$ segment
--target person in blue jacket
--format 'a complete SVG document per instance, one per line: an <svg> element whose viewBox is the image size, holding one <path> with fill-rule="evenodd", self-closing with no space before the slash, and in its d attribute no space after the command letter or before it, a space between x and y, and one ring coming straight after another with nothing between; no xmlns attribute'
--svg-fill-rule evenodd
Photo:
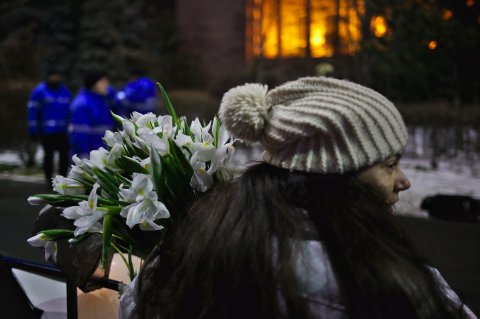
<svg viewBox="0 0 480 319"><path fill-rule="evenodd" d="M142 71L135 69L130 71L131 76L123 91L117 92L117 98L123 107L123 114L128 116L135 111L144 114L150 112L155 114L157 109L158 99L156 88L156 84L150 79L144 75Z"/></svg>
<svg viewBox="0 0 480 319"><path fill-rule="evenodd" d="M124 113L124 109L122 103L122 101L118 99L118 96L119 92L111 85L110 85L107 90L107 96L106 94L107 103L109 107L112 112L118 115L125 115Z"/></svg>
<svg viewBox="0 0 480 319"><path fill-rule="evenodd" d="M54 155L56 150L59 154L59 172L62 176L67 174L69 159L69 144L67 131L69 116L69 107L72 100L72 96L70 91L65 84L62 83L62 76L58 70L52 69L47 71L47 77L45 81L37 85L32 92L28 104L28 125L30 138L34 141L39 139L44 151L43 169L48 186L52 180Z"/></svg>
<svg viewBox="0 0 480 319"><path fill-rule="evenodd" d="M71 150L71 154L75 154L81 158L88 158L90 151L97 149L103 145L103 137L106 130L113 130L115 126L114 120L110 112L108 104L108 92L110 84L106 73L98 70L93 70L86 73L84 79L84 86L75 98L70 107L71 113L71 121L69 127L69 133Z"/></svg>

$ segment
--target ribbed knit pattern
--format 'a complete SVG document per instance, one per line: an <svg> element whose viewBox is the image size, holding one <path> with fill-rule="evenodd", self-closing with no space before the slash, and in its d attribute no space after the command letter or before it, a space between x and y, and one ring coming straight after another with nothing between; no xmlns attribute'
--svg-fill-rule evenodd
<svg viewBox="0 0 480 319"><path fill-rule="evenodd" d="M244 137L253 125L255 135L265 149L264 160L273 165L292 170L321 173L343 173L356 170L386 159L395 154L401 153L407 142L408 134L401 116L393 104L382 95L368 88L348 81L322 77L309 77L286 83L266 93L267 115L261 117L265 119L263 128L258 125L259 121L252 123L245 119L232 115L243 110L247 99L243 98L245 87L238 87L228 91L229 101L237 100L237 103L222 102L220 114L222 120L232 135L241 138L237 133L240 127ZM247 97L250 101L255 100L251 94ZM259 95L259 101L265 98ZM229 119L224 118L228 113Z"/></svg>

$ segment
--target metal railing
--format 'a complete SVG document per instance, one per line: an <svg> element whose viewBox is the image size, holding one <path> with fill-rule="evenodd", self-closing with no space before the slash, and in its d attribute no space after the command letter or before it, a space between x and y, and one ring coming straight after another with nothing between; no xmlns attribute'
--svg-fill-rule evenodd
<svg viewBox="0 0 480 319"><path fill-rule="evenodd" d="M0 263L11 269L17 269L36 274L47 276L62 281L66 283L67 318L68 319L77 319L78 315L77 296L77 286L75 282L67 278L60 269L54 266L5 256L0 256ZM93 277L89 279L104 288L119 291L120 282L118 281L102 278ZM31 304L32 310L40 311L42 310L37 308Z"/></svg>

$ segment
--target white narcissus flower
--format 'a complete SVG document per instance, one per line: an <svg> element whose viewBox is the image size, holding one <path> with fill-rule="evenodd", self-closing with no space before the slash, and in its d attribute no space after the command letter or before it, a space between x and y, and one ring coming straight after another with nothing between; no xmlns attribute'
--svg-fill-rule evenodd
<svg viewBox="0 0 480 319"><path fill-rule="evenodd" d="M224 163L230 159L234 151L234 147L233 147L232 143L228 143L228 144L220 146L219 148L215 150L215 153L213 157L209 167L208 172L213 175L218 169L224 165Z"/></svg>
<svg viewBox="0 0 480 319"><path fill-rule="evenodd" d="M202 127L198 118L196 118L192 123L190 129L194 136L195 143L196 142L202 142L213 143L213 137L209 132L209 131L212 124L210 121L205 127Z"/></svg>
<svg viewBox="0 0 480 319"><path fill-rule="evenodd" d="M134 203L130 205L123 208L120 214L121 216L126 218L126 224L131 228L138 224L140 229L149 231L151 230L153 231L162 229L163 227L155 223L156 220L170 217L169 211L166 207L162 202L158 201L157 194L153 191L146 194L141 202Z"/></svg>
<svg viewBox="0 0 480 319"><path fill-rule="evenodd" d="M63 195L80 195L85 193L85 190L84 185L79 182L78 181L71 178L67 178L60 175L58 175L52 180L53 190Z"/></svg>
<svg viewBox="0 0 480 319"><path fill-rule="evenodd" d="M151 159L152 158L149 157L145 158L146 159L140 161L140 165L147 170L150 170L151 164Z"/></svg>
<svg viewBox="0 0 480 319"><path fill-rule="evenodd" d="M96 150L92 150L90 153L90 159L86 161L88 163L96 167L104 168L107 164L107 160L108 152L105 148L101 147L100 148Z"/></svg>
<svg viewBox="0 0 480 319"><path fill-rule="evenodd" d="M87 164L88 159L84 159L80 158L75 154L76 155L73 155L72 159L74 163L74 166L72 164L72 169L75 166L83 170L89 174L91 175L92 173L91 167L88 165Z"/></svg>
<svg viewBox="0 0 480 319"><path fill-rule="evenodd" d="M192 138L188 135L182 134L184 133L179 132L175 138L174 141L175 142L177 146L181 148L185 146L186 147L191 151L193 151L193 142Z"/></svg>
<svg viewBox="0 0 480 319"><path fill-rule="evenodd" d="M151 129L156 121L157 119L156 115L150 112L151 113L144 114L139 117L134 121L138 128L144 128L146 127Z"/></svg>
<svg viewBox="0 0 480 319"><path fill-rule="evenodd" d="M214 140L213 136L209 133L211 125L211 122L209 122L208 125L202 128L202 140L203 142L212 143L214 142Z"/></svg>
<svg viewBox="0 0 480 319"><path fill-rule="evenodd" d="M214 122L213 120L212 131L214 135L217 130L217 126L219 126L218 129L218 138L217 143L218 147L222 146L222 145L226 144L230 137L227 130L224 127L224 125L221 125L219 121L215 118ZM232 142L233 145L233 139L231 142Z"/></svg>
<svg viewBox="0 0 480 319"><path fill-rule="evenodd" d="M233 155L234 151L233 142L225 143L230 139L228 135L220 137L220 127L219 129L219 144L217 149L213 148L213 154L207 153L208 157L203 153L199 151L195 151L195 152L190 160L191 165L194 170L190 183L192 187L198 191L203 192L207 191L213 185L213 175L229 161ZM211 163L207 171L206 168L205 159L207 159ZM227 144L222 145L220 142Z"/></svg>
<svg viewBox="0 0 480 319"><path fill-rule="evenodd" d="M75 220L74 225L77 227L74 233L75 236L78 236L87 232L99 232L102 228L101 224L98 221L103 218L106 212L97 208L98 195L96 194L99 184L95 183L90 193L87 201L83 201L79 203L79 206L74 206L65 208L62 214L65 218Z"/></svg>
<svg viewBox="0 0 480 319"><path fill-rule="evenodd" d="M84 179L88 174L81 168L77 166L72 165L72 166L69 172L68 173L67 178L78 180Z"/></svg>
<svg viewBox="0 0 480 319"><path fill-rule="evenodd" d="M204 162L208 162L211 161L215 153L216 149L212 143L204 142L195 142L193 145L193 153L197 153L197 155L198 159Z"/></svg>
<svg viewBox="0 0 480 319"><path fill-rule="evenodd" d="M29 196L27 200L29 203L29 204L33 206L46 204L47 202L47 201L41 198L33 196Z"/></svg>
<svg viewBox="0 0 480 319"><path fill-rule="evenodd" d="M45 256L45 260L48 261L49 257L53 257L52 258L55 263L57 260L57 248L58 250L57 244L55 241L51 241L47 240L47 236L42 233L40 233L36 235L27 239L27 241L31 246L36 247L44 247Z"/></svg>
<svg viewBox="0 0 480 319"><path fill-rule="evenodd" d="M153 189L153 183L150 177L145 174L134 174L133 180L130 189L121 189L119 193L119 199L132 204L123 208L120 214L122 217L126 218L126 224L131 228L138 224L142 230L160 230L162 227L156 224L155 221L162 218L168 218L170 215L164 204L159 201L156 193Z"/></svg>
<svg viewBox="0 0 480 319"><path fill-rule="evenodd" d="M122 125L124 130L128 137L132 138L133 140L136 136L135 129L135 125L129 120L125 119L123 120L122 121Z"/></svg>
<svg viewBox="0 0 480 319"><path fill-rule="evenodd" d="M124 149L122 145L117 144L112 147L112 148L109 152L106 158L106 163L109 168L114 170L118 170L119 168L115 161L120 158L121 158Z"/></svg>
<svg viewBox="0 0 480 319"><path fill-rule="evenodd" d="M121 187L118 195L120 200L130 203L139 202L143 200L146 194L153 191L153 183L150 177L146 174L142 174L134 173L133 176L133 180L129 189L124 189Z"/></svg>
<svg viewBox="0 0 480 319"><path fill-rule="evenodd" d="M174 127L172 118L170 115L166 115L164 116L159 116L157 122L158 120L159 127L161 128L161 132L164 138L169 138L172 136Z"/></svg>
<svg viewBox="0 0 480 319"><path fill-rule="evenodd" d="M107 130L104 135L103 139L105 142L109 147L113 147L116 145L122 145L123 143L123 137L121 132L113 132L109 130Z"/></svg>
<svg viewBox="0 0 480 319"><path fill-rule="evenodd" d="M198 118L197 118L191 123L190 128L190 130L194 136L195 143L196 142L201 142L202 140L202 127L200 122Z"/></svg>
<svg viewBox="0 0 480 319"><path fill-rule="evenodd" d="M130 118L131 116L131 120L132 122L136 122L137 120L143 116L143 114L136 111L134 111L133 113L132 111Z"/></svg>
<svg viewBox="0 0 480 319"><path fill-rule="evenodd" d="M232 158L235 151L235 147L233 145L235 141L234 139L230 137L228 133L225 129L223 125L222 126L216 118L213 123L212 131L215 133L217 130L217 125L221 125L218 128L218 136L215 137L217 141L217 148L213 157L209 170L213 173L215 172L223 166L225 166L230 160Z"/></svg>
<svg viewBox="0 0 480 319"><path fill-rule="evenodd" d="M198 158L198 152L193 154L191 160L190 158L190 163L194 171L190 183L193 188L198 191L203 192L207 191L211 187L213 183L213 177L209 172L205 170L206 164Z"/></svg>
<svg viewBox="0 0 480 319"><path fill-rule="evenodd" d="M142 132L144 133L142 137L145 140L146 144L150 145L159 152L162 157L168 153L169 153L169 148L168 139L159 137L155 131L151 130L148 132Z"/></svg>
<svg viewBox="0 0 480 319"><path fill-rule="evenodd" d="M79 156L74 155L72 158L74 165L72 165L67 177L81 182L81 181L85 181L89 183L93 183L95 180L93 176L92 177L93 173L91 166L90 168L90 164L87 165L88 161L88 159L83 160L78 157Z"/></svg>
<svg viewBox="0 0 480 319"><path fill-rule="evenodd" d="M148 146L144 139L138 136L134 136L132 139L132 145L133 145L138 148L147 151L149 150Z"/></svg>
<svg viewBox="0 0 480 319"><path fill-rule="evenodd" d="M211 121L207 126L203 127L201 126L200 122L197 117L191 124L191 131L194 136L194 140L193 145L191 151L193 153L197 152L198 159L204 162L208 162L212 160L215 152L214 140L212 136L209 132L211 125Z"/></svg>

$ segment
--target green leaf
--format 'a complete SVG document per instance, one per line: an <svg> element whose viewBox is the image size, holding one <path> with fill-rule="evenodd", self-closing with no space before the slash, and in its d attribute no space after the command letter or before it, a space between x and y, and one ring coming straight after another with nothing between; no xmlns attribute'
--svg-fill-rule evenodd
<svg viewBox="0 0 480 319"><path fill-rule="evenodd" d="M118 188L119 186L114 178L104 171L97 167L94 167L93 170L95 174L98 178L98 181L103 190L112 198L117 198Z"/></svg>
<svg viewBox="0 0 480 319"><path fill-rule="evenodd" d="M52 241L56 240L60 240L73 237L74 232L70 230L62 229L47 229L49 230L44 230L40 232L40 233L44 234L47 240L52 240Z"/></svg>
<svg viewBox="0 0 480 319"><path fill-rule="evenodd" d="M126 186L130 187L131 185L131 181L123 176L119 173L107 167L105 169L109 175L110 174L113 177L118 184L123 184Z"/></svg>
<svg viewBox="0 0 480 319"><path fill-rule="evenodd" d="M150 156L152 162L151 166L152 176L156 192L160 200L165 203L169 202L169 192L166 186L165 182L165 178L163 174L163 164L161 158L156 150L152 147Z"/></svg>
<svg viewBox="0 0 480 319"><path fill-rule="evenodd" d="M193 174L193 169L190 163L185 156L182 150L170 139L168 139L169 146L172 154L175 159L177 160L178 164L178 166L183 174L187 179L191 178Z"/></svg>
<svg viewBox="0 0 480 319"><path fill-rule="evenodd" d="M194 197L193 190L190 186L190 179L182 174L181 173L179 166L176 162L173 157L164 156L166 157L161 157L165 176L165 180L171 195L177 203L179 204L175 206L182 206L186 205L191 202Z"/></svg>
<svg viewBox="0 0 480 319"><path fill-rule="evenodd" d="M76 206L80 202L84 201L88 201L88 195L68 195L46 194L37 194L32 196L43 199L53 206L58 207L65 207ZM113 205L124 204L118 200L105 198L103 197L98 197L98 204L103 205Z"/></svg>
<svg viewBox="0 0 480 319"><path fill-rule="evenodd" d="M193 135L190 129L190 126L189 126L186 118L182 118L182 122L184 123L184 133L189 136L193 139Z"/></svg>
<svg viewBox="0 0 480 319"><path fill-rule="evenodd" d="M133 156L135 155L135 151L133 147L133 146L129 140L128 136L124 144L124 147L128 156Z"/></svg>
<svg viewBox="0 0 480 319"><path fill-rule="evenodd" d="M175 110L168 96L166 91L163 86L159 83L157 83L161 93L163 101L169 115L171 115L174 122L179 128L180 126L180 122Z"/></svg>
<svg viewBox="0 0 480 319"><path fill-rule="evenodd" d="M141 165L136 161L134 159L124 155L122 155L122 157L118 159L117 160L124 170L125 170L130 173L137 173L148 174L148 170Z"/></svg>
<svg viewBox="0 0 480 319"><path fill-rule="evenodd" d="M122 122L124 118L118 115L111 111L111 114L116 123L120 126L118 127L122 127Z"/></svg>

